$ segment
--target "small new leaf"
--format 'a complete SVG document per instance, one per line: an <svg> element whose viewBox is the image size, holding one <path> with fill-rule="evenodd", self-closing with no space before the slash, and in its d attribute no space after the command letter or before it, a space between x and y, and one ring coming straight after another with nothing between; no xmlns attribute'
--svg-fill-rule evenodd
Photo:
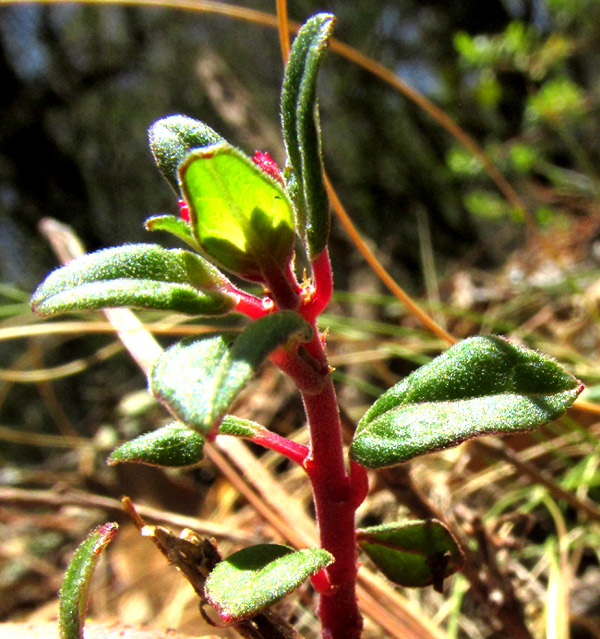
<svg viewBox="0 0 600 639"><path fill-rule="evenodd" d="M164 467L183 467L196 464L203 459L204 438L196 431L186 427L182 424L176 422L142 435L132 440L123 444L113 451L107 460L108 465L113 465L125 462L132 462Z"/></svg>
<svg viewBox="0 0 600 639"><path fill-rule="evenodd" d="M225 141L222 137L204 123L182 115L173 115L155 122L148 131L150 148L160 170L176 193L181 196L178 177L178 170L181 163L193 149L201 148Z"/></svg>
<svg viewBox="0 0 600 639"><path fill-rule="evenodd" d="M190 226L187 222L180 218L173 215L159 215L151 217L146 220L145 225L146 229L150 231L162 231L167 232L177 237L195 250L200 250L196 241L192 234Z"/></svg>
<svg viewBox="0 0 600 639"><path fill-rule="evenodd" d="M192 152L180 168L180 178L184 198L189 208L192 232L203 253L220 266L248 280L262 282L269 281L268 274L284 272L291 258L294 239L294 224L292 207L287 195L279 183L264 172L249 158L230 145L223 143Z"/></svg>
<svg viewBox="0 0 600 639"><path fill-rule="evenodd" d="M158 359L150 374L150 390L170 411L180 421L204 434L212 433L237 395L272 351L292 340L307 342L312 338L312 328L300 315L292 311L281 311L256 320L234 339L235 334L214 334L197 338L185 339L169 349ZM187 372L183 377L181 371Z"/></svg>
<svg viewBox="0 0 600 639"><path fill-rule="evenodd" d="M178 249L169 250L152 244L135 244L101 250L82 257L52 272L34 293L32 300L32 310L43 317L71 311L90 310L111 307L130 307L172 311L197 315L222 315L232 310L236 300L222 291L229 282L217 269L201 257L190 252Z"/></svg>
<svg viewBox="0 0 600 639"><path fill-rule="evenodd" d="M324 183L320 133L318 119L316 89L319 69L328 45L336 19L330 14L322 13L311 17L300 29L291 49L285 72L281 96L281 108L282 126L288 159L293 173L290 186L297 208L298 218L296 222L298 234L306 241L310 259L314 261L326 246L329 232L330 220L328 199Z"/></svg>
<svg viewBox="0 0 600 639"><path fill-rule="evenodd" d="M463 555L452 535L442 523L434 519L423 521L411 521L403 523L393 523L357 530L357 539L360 547L383 573L391 581L404 587L424 587L432 584L441 593L444 579L460 569L463 563Z"/></svg>
<svg viewBox="0 0 600 639"><path fill-rule="evenodd" d="M83 629L87 607L89 588L95 566L102 552L117 532L118 524L114 523L108 523L94 529L87 538L77 549L67 569L60 592L59 619L60 635L61 639L83 639Z"/></svg>
<svg viewBox="0 0 600 639"><path fill-rule="evenodd" d="M224 622L233 622L254 616L296 588L312 575L332 563L333 557L328 551L319 548L296 551L286 546L271 544L264 544L246 548L230 556L218 564L209 576L205 585L205 593L210 604L216 608Z"/></svg>
<svg viewBox="0 0 600 639"><path fill-rule="evenodd" d="M480 435L510 433L532 429L557 418L572 404L583 388L580 382L555 361L529 349L517 346L498 336L482 336L468 339L455 345L428 364L418 369L379 398L360 421L351 449L353 460L373 469L406 461L418 455L455 446L468 439Z"/></svg>

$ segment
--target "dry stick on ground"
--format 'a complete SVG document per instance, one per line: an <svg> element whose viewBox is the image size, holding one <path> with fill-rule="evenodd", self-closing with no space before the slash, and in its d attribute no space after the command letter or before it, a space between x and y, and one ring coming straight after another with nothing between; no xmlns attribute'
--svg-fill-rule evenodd
<svg viewBox="0 0 600 639"><path fill-rule="evenodd" d="M314 545L317 537L315 525L289 494L281 488L276 479L251 453L243 441L227 437L223 446L223 438L217 436L216 445L229 460L239 468L238 472L229 464L220 464L229 478L246 484L247 496L252 492L260 494L261 498L287 526L286 538L292 543L300 541L307 545ZM361 609L395 639L445 639L445 633L430 622L427 617L414 610L412 605L378 576L363 568L359 573L357 593ZM117 330L119 337L143 371L147 374L162 349L133 313L126 309L106 309L104 313ZM40 225L42 231L63 263L84 254L83 248L70 228L56 221L47 219ZM213 446L207 445L205 449L206 455L218 465L219 455ZM289 539L290 530L294 532L293 536L301 535L300 539Z"/></svg>

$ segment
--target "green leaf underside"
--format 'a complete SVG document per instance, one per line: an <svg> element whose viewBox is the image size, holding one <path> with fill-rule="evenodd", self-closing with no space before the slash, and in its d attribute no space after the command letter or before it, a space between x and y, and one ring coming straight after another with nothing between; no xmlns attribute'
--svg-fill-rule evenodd
<svg viewBox="0 0 600 639"><path fill-rule="evenodd" d="M118 524L114 523L108 523L94 529L87 538L77 549L67 569L60 592L59 619L60 635L61 639L82 639L86 611L87 607L89 587L95 566L102 552L117 532Z"/></svg>
<svg viewBox="0 0 600 639"><path fill-rule="evenodd" d="M306 236L310 259L316 258L326 246L330 221L327 195L323 178L320 133L318 123L316 94L318 73L335 21L333 15L321 13L314 16L301 28L293 44L286 67L281 97L282 128L289 160L297 183L294 187L299 214L298 229L302 237Z"/></svg>
<svg viewBox="0 0 600 639"><path fill-rule="evenodd" d="M153 124L149 131L149 143L156 162L160 170L176 193L180 194L178 175L178 170L181 163L193 149L206 147L223 142L223 138L204 123L182 115L174 115L162 119Z"/></svg>
<svg viewBox="0 0 600 639"><path fill-rule="evenodd" d="M217 565L208 578L205 585L205 592L208 600L218 611L221 617L227 621L234 621L254 616L296 588L312 575L332 563L333 557L328 551L319 548L296 551L286 546L271 544L264 544L247 548L235 553Z"/></svg>
<svg viewBox="0 0 600 639"><path fill-rule="evenodd" d="M441 586L443 580L461 568L463 561L463 555L452 535L442 523L436 520L402 522L371 527L357 531L357 538L359 545L386 577L395 583L404 587L424 587L430 585Z"/></svg>
<svg viewBox="0 0 600 639"><path fill-rule="evenodd" d="M215 268L199 256L179 249L167 249L151 244L136 244L102 250L82 257L51 273L35 292L31 302L33 310L44 317L70 311L125 306L173 311L190 314L219 315L229 312L234 306L234 300L216 288L228 282Z"/></svg>
<svg viewBox="0 0 600 639"><path fill-rule="evenodd" d="M360 421L351 449L351 456L358 462L370 468L383 467L406 461L418 455L454 446L470 438L481 435L509 433L531 429L559 417L574 401L582 388L580 382L553 360L496 336L484 336L464 340L410 375L379 398Z"/></svg>
<svg viewBox="0 0 600 639"><path fill-rule="evenodd" d="M229 297L217 292L205 294L190 286L166 283L139 279L141 280L115 280L108 282L96 282L82 285L72 290L59 293L39 304L34 309L36 313L42 316L50 316L70 311L93 310L114 307L128 307L142 309L165 310L186 314L214 316L226 314L232 310L234 304Z"/></svg>
<svg viewBox="0 0 600 639"><path fill-rule="evenodd" d="M292 208L286 194L276 181L269 176L238 150L225 143L193 152L181 167L180 172L183 193L190 210L190 219L193 234L204 253L222 267L247 279L262 281L263 275L276 269L282 271L287 266L292 252L294 237Z"/></svg>
<svg viewBox="0 0 600 639"><path fill-rule="evenodd" d="M234 339L235 334L215 334L198 338L185 339L169 349L160 357L150 374L150 387L153 394L166 405L173 415L188 426L206 435L217 425L237 395L272 351L292 339L305 342L312 338L312 328L294 311L281 311L256 320ZM187 371L183 377L180 371Z"/></svg>
<svg viewBox="0 0 600 639"><path fill-rule="evenodd" d="M172 215L158 215L148 218L145 223L145 226L148 231L162 231L167 232L175 236L196 250L199 248L197 243L192 234L191 228L188 222L179 217Z"/></svg>
<svg viewBox="0 0 600 639"><path fill-rule="evenodd" d="M203 459L204 438L196 431L186 427L179 423L174 423L145 434L123 444L113 451L106 462L110 465L126 462L132 462L164 467L183 467L196 464Z"/></svg>

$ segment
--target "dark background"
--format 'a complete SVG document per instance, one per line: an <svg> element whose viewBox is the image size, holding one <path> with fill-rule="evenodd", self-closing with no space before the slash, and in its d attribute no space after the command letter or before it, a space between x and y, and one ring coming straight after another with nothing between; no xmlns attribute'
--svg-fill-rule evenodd
<svg viewBox="0 0 600 639"><path fill-rule="evenodd" d="M31 289L55 262L35 229L41 217L50 216L71 224L91 249L148 239L141 222L153 213L176 210L171 193L153 166L146 142L147 127L161 116L180 112L204 121L250 153L259 145L283 161L278 131L278 98L282 69L276 30L226 17L156 8L96 7L79 5L45 6L35 4L0 8L0 279ZM339 18L335 36L379 61L431 98L482 144L544 220L564 211L564 202L541 202L540 191L551 181L549 165L566 172L579 198L597 192L600 5L595 1L550 1L486 0L484 11L480 1L368 2L289 2L290 17L301 21L317 10L330 10ZM368 73L332 53L324 66L320 89L326 163L348 209L365 234L373 240L397 277L409 277L409 285L421 281L416 216L427 217L439 266L468 252L479 266L496 262L524 234L488 179L430 117ZM558 80L575 89L578 101L553 121L532 117L530 101ZM354 255L336 226L333 244L342 286ZM537 160L515 168L511 153L516 142L532 150ZM456 34L476 36L472 59L457 51ZM273 12L275 3L246 2L246 6ZM516 24L526 33L521 39L510 33Z"/></svg>

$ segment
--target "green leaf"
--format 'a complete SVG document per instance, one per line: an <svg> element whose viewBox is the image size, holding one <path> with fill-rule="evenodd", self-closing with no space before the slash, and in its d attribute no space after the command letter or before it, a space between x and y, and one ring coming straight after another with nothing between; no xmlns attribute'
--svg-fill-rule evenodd
<svg viewBox="0 0 600 639"><path fill-rule="evenodd" d="M290 547L272 544L264 544L247 548L235 553L219 563L209 576L205 585L205 592L209 603L216 607L220 615L225 621L230 622L254 616L296 588L312 575L332 563L333 557L328 551L318 548L295 551Z"/></svg>
<svg viewBox="0 0 600 639"><path fill-rule="evenodd" d="M226 415L222 420L219 427L219 434L250 439L258 434L267 430L261 425L256 422L231 415Z"/></svg>
<svg viewBox="0 0 600 639"><path fill-rule="evenodd" d="M95 566L102 552L117 532L118 524L114 523L108 523L94 529L87 538L77 549L67 569L60 592L59 619L60 635L61 639L83 639L83 629L87 607L89 588Z"/></svg>
<svg viewBox="0 0 600 639"><path fill-rule="evenodd" d="M227 144L221 144L192 152L181 167L180 172L183 193L190 210L190 222L195 239L205 254L218 265L248 280L264 282L270 273L285 271L291 258L294 239L292 207L284 190L278 183L241 152Z"/></svg>
<svg viewBox="0 0 600 639"><path fill-rule="evenodd" d="M154 123L148 131L150 147L158 167L177 194L180 195L180 190L178 176L178 170L181 163L193 149L201 148L223 142L223 138L204 123L182 115L174 115L162 119Z"/></svg>
<svg viewBox="0 0 600 639"><path fill-rule="evenodd" d="M386 577L396 584L406 587L424 587L433 584L436 590L441 592L444 579L460 569L464 561L462 552L448 529L439 521L433 520L398 522L365 528L357 531L357 538L359 545Z"/></svg>
<svg viewBox="0 0 600 639"><path fill-rule="evenodd" d="M428 364L418 369L379 398L360 421L351 449L351 457L360 464L373 468L383 467L406 461L418 455L455 446L468 439L480 435L509 433L531 429L558 418L574 401L583 388L580 382L555 361L531 350L517 346L498 336L483 336L467 339L455 345Z"/></svg>
<svg viewBox="0 0 600 639"><path fill-rule="evenodd" d="M205 315L222 315L232 310L235 300L224 292L228 281L217 269L201 257L192 253L178 249L168 250L153 244L137 244L106 249L84 256L51 273L35 292L32 299L32 310L43 317L70 311L125 306L173 311L190 314Z"/></svg>
<svg viewBox="0 0 600 639"><path fill-rule="evenodd" d="M177 237L195 250L200 250L196 241L192 234L191 228L188 222L179 217L172 215L158 215L148 218L145 223L145 226L148 231L162 231L167 232Z"/></svg>
<svg viewBox="0 0 600 639"><path fill-rule="evenodd" d="M329 205L323 177L320 131L318 120L316 91L319 68L327 50L327 45L336 20L331 14L321 13L309 19L299 31L291 49L285 72L281 96L281 114L285 145L293 175L290 186L298 209L297 229L302 238L306 238L310 260L314 260L326 246L330 224Z"/></svg>
<svg viewBox="0 0 600 639"><path fill-rule="evenodd" d="M211 432L218 424L237 395L272 351L292 340L307 342L312 338L312 328L300 315L292 311L282 311L268 315L253 322L233 341L234 334L216 334L183 340L166 351L157 361L150 374L150 387L152 392L170 411L180 421L204 434Z"/></svg>
<svg viewBox="0 0 600 639"><path fill-rule="evenodd" d="M150 432L143 434L133 440L123 444L113 451L107 460L108 465L113 465L125 462L132 462L164 467L183 467L196 464L203 459L204 438L196 431L189 428L180 423L176 422Z"/></svg>

